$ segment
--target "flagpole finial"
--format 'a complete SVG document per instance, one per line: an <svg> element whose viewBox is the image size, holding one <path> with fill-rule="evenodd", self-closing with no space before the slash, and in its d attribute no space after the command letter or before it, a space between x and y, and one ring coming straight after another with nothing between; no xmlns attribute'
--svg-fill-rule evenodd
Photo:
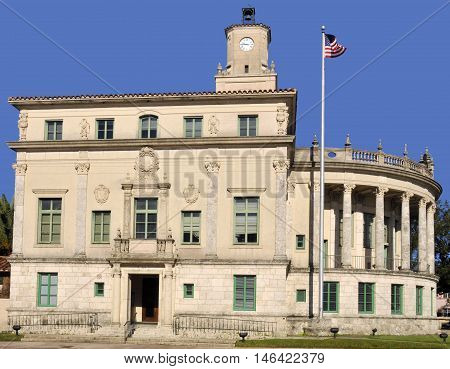
<svg viewBox="0 0 450 369"><path fill-rule="evenodd" d="M325 32L325 27L323 24L321 27L322 32Z"/></svg>

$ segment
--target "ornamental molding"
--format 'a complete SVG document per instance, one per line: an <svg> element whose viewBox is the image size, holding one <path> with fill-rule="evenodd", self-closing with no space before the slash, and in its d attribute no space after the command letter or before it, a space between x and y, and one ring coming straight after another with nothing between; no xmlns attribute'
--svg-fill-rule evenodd
<svg viewBox="0 0 450 369"><path fill-rule="evenodd" d="M18 175L25 175L27 170L27 164L20 164L16 163L12 165L12 167L15 171L17 176Z"/></svg>
<svg viewBox="0 0 450 369"><path fill-rule="evenodd" d="M205 162L205 167L208 173L218 173L220 168L220 163L216 161L209 161Z"/></svg>
<svg viewBox="0 0 450 369"><path fill-rule="evenodd" d="M80 135L81 139L86 139L87 141L90 130L90 126L89 122L85 119L83 118L80 123Z"/></svg>
<svg viewBox="0 0 450 369"><path fill-rule="evenodd" d="M274 161L273 162L273 168L275 169L276 173L286 173L290 166L290 162L287 160L276 160Z"/></svg>
<svg viewBox="0 0 450 369"><path fill-rule="evenodd" d="M155 174L159 169L159 160L155 152L152 148L148 147L143 147L140 151L134 167L139 179L148 179L150 175Z"/></svg>
<svg viewBox="0 0 450 369"><path fill-rule="evenodd" d="M21 141L26 140L26 136L28 124L28 113L26 112L20 112L19 115L18 123L19 133L19 140Z"/></svg>
<svg viewBox="0 0 450 369"><path fill-rule="evenodd" d="M402 195L402 200L405 201L409 201L411 197L415 196L414 195L414 193L410 192L403 192Z"/></svg>
<svg viewBox="0 0 450 369"><path fill-rule="evenodd" d="M389 188L384 186L380 186L376 187L376 196L379 197L384 197L385 193L387 193L389 190Z"/></svg>
<svg viewBox="0 0 450 369"><path fill-rule="evenodd" d="M81 162L75 164L75 169L78 175L87 175L89 171L90 167L90 164L87 162Z"/></svg>
<svg viewBox="0 0 450 369"><path fill-rule="evenodd" d="M220 122L218 118L214 115L213 115L209 118L208 123L208 129L210 136L217 136L219 129Z"/></svg>
<svg viewBox="0 0 450 369"><path fill-rule="evenodd" d="M294 193L295 191L296 184L296 180L293 178L289 178L287 182L287 192L290 193Z"/></svg>
<svg viewBox="0 0 450 369"><path fill-rule="evenodd" d="M102 204L106 203L109 197L110 193L110 192L109 188L108 188L102 184L99 184L94 190L94 195L97 202L97 203Z"/></svg>
<svg viewBox="0 0 450 369"><path fill-rule="evenodd" d="M346 183L342 186L344 186L344 193L349 193L351 194L354 189L355 189L356 185L352 183Z"/></svg>
<svg viewBox="0 0 450 369"><path fill-rule="evenodd" d="M183 193L185 200L188 204L192 204L196 202L199 196L200 190L193 185L194 184L189 184L183 191Z"/></svg>
<svg viewBox="0 0 450 369"><path fill-rule="evenodd" d="M276 117L277 125L277 134L280 135L286 135L287 133L288 119L289 116L288 109L285 104L281 104L277 106L277 113Z"/></svg>

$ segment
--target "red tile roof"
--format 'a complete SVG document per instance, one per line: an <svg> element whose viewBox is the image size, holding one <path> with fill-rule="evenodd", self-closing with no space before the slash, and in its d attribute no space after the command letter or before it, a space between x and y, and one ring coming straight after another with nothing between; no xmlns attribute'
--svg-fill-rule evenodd
<svg viewBox="0 0 450 369"><path fill-rule="evenodd" d="M0 271L10 271L10 264L6 259L6 258L0 256Z"/></svg>

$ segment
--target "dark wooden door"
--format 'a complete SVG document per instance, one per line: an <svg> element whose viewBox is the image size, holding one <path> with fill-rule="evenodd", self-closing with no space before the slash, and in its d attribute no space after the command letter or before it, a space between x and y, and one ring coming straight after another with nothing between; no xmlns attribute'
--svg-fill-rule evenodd
<svg viewBox="0 0 450 369"><path fill-rule="evenodd" d="M159 280L158 275L154 277L144 277L143 281L143 285L142 294L143 292L142 301L142 322L158 322L159 304Z"/></svg>

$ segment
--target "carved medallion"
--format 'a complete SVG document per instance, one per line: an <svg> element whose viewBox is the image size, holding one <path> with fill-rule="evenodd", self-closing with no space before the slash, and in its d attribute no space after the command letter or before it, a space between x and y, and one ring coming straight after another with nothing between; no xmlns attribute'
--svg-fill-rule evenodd
<svg viewBox="0 0 450 369"><path fill-rule="evenodd" d="M95 188L94 193L95 197L97 202L101 204L105 203L108 199L109 197L110 191L107 187L102 184L100 184Z"/></svg>
<svg viewBox="0 0 450 369"><path fill-rule="evenodd" d="M148 179L149 175L157 172L159 168L159 160L155 152L152 148L148 147L143 147L140 151L134 168L138 174L140 179Z"/></svg>
<svg viewBox="0 0 450 369"><path fill-rule="evenodd" d="M199 191L193 184L189 184L183 191L183 194L187 203L191 204L196 202L199 196Z"/></svg>

